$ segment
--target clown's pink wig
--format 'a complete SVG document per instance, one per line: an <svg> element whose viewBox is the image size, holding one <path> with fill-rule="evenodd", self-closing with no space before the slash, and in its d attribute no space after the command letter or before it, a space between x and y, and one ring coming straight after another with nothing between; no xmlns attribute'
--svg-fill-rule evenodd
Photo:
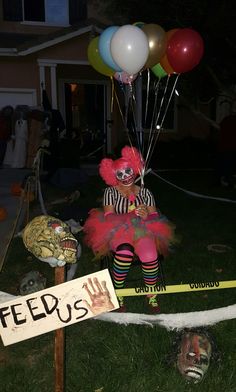
<svg viewBox="0 0 236 392"><path fill-rule="evenodd" d="M135 175L141 174L141 171L144 167L144 162L142 157L138 150L134 147L125 146L121 152L121 158L114 160L107 158L103 158L99 166L99 173L108 186L115 186L119 183L116 177L116 170L123 169L129 167L133 169Z"/></svg>

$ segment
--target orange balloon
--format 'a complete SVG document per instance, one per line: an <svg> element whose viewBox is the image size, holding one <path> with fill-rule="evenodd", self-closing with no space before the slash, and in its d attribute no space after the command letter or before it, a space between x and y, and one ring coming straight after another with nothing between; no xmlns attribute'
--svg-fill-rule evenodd
<svg viewBox="0 0 236 392"><path fill-rule="evenodd" d="M171 66L169 62L166 54L163 54L165 55L161 58L160 63L162 67L168 75L175 73L175 72ZM167 32L166 33L167 42L167 46L170 39L179 29L172 29Z"/></svg>

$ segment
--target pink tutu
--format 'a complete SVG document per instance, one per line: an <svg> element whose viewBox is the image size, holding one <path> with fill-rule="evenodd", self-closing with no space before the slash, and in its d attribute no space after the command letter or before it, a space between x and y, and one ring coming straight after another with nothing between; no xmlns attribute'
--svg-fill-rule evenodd
<svg viewBox="0 0 236 392"><path fill-rule="evenodd" d="M103 210L97 209L93 209L89 211L89 216L84 225L84 240L86 245L92 248L93 252L97 255L100 256L108 254L110 251L114 251L120 243L128 243L133 245L134 249L139 240L147 236L155 240L158 253L165 255L167 254L170 244L174 239L174 226L163 216L155 215L151 215L145 220L143 220L132 212L124 214L111 214L104 216Z"/></svg>

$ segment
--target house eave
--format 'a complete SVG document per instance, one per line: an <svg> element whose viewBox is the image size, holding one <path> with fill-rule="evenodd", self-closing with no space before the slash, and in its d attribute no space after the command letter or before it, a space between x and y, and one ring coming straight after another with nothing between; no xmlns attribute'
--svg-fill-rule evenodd
<svg viewBox="0 0 236 392"><path fill-rule="evenodd" d="M0 55L5 56L26 56L35 53L39 51L53 46L57 44L59 44L73 38L78 37L89 32L100 33L104 30L94 25L90 25L85 27L84 27L69 33L56 38L28 48L26 49L21 50L16 48L9 49L3 48L3 49L2 53L0 48Z"/></svg>
<svg viewBox="0 0 236 392"><path fill-rule="evenodd" d="M17 56L17 49L15 48L0 48L0 56Z"/></svg>

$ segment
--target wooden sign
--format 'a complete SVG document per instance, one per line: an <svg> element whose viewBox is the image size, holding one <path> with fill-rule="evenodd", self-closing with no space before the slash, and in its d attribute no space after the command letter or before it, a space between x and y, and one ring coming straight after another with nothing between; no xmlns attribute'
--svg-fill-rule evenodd
<svg viewBox="0 0 236 392"><path fill-rule="evenodd" d="M13 300L0 304L0 332L3 343L5 346L37 336L96 316L102 313L118 309L119 305L108 269L106 269L65 283L24 296L20 296Z"/></svg>

